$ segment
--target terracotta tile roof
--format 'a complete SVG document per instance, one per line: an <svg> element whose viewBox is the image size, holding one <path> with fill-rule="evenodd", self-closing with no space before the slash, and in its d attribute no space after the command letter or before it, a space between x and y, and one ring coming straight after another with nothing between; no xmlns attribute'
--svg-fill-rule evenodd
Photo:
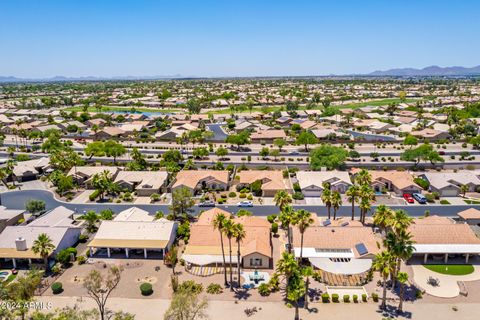
<svg viewBox="0 0 480 320"><path fill-rule="evenodd" d="M210 177L223 183L228 184L229 176L229 171L205 170L189 170L187 171L181 171L177 173L176 180L173 186L173 188L183 185L192 188L192 189L196 187L200 180L205 179Z"/></svg>
<svg viewBox="0 0 480 320"><path fill-rule="evenodd" d="M354 226L350 227L322 227L311 227L307 228L304 234L304 247L328 249L352 249L356 257L360 256L355 247L358 243L363 243L367 249L369 254L377 254L380 250L377 244L377 239L371 228L365 227L358 227ZM298 228L293 227L292 230L293 247L300 247L301 235Z"/></svg>
<svg viewBox="0 0 480 320"><path fill-rule="evenodd" d="M457 213L458 216L465 220L472 219L480 219L480 210L474 208L470 208L468 209Z"/></svg>
<svg viewBox="0 0 480 320"><path fill-rule="evenodd" d="M283 190L288 189L283 177L283 173L278 170L244 170L236 174L239 176L241 184L250 184L258 180L266 181L262 185L262 190Z"/></svg>

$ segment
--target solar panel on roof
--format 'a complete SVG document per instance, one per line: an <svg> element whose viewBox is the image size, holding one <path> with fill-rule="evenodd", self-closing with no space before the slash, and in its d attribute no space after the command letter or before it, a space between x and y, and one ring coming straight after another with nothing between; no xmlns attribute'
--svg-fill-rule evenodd
<svg viewBox="0 0 480 320"><path fill-rule="evenodd" d="M368 253L368 249L366 247L363 243L358 243L360 244L356 244L355 247L356 249L360 255L364 255Z"/></svg>

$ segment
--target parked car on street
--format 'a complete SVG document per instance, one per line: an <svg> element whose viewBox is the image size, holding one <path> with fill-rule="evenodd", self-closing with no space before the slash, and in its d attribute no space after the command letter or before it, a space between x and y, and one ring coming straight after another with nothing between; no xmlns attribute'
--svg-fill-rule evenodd
<svg viewBox="0 0 480 320"><path fill-rule="evenodd" d="M253 205L252 201L242 201L238 203L237 206L240 207L253 207Z"/></svg>
<svg viewBox="0 0 480 320"><path fill-rule="evenodd" d="M402 195L404 196L403 197L407 203L414 203L414 199L411 194L406 193Z"/></svg>
<svg viewBox="0 0 480 320"><path fill-rule="evenodd" d="M197 205L200 207L215 207L215 202L210 200L206 200L206 201L201 202Z"/></svg>
<svg viewBox="0 0 480 320"><path fill-rule="evenodd" d="M413 197L418 203L422 204L426 204L427 202L427 200L425 196L419 193L413 193Z"/></svg>

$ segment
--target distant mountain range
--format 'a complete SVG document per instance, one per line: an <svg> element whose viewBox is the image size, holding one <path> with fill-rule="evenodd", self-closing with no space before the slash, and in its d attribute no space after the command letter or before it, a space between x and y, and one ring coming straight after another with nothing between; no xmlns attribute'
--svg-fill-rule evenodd
<svg viewBox="0 0 480 320"><path fill-rule="evenodd" d="M480 65L471 68L458 66L447 67L431 66L422 69L408 68L398 68L386 70L380 70L365 74L348 75L351 76L400 76L404 77L423 76L465 76L480 75ZM105 77L88 76L84 77L73 77L57 76L49 78L20 78L12 76L0 76L0 83L13 82L57 82L80 81L94 81L117 80L158 80L181 79L193 79L201 77L189 76L184 76L177 74L176 75L154 76L127 76ZM346 76L344 75L336 75L332 74L324 77ZM264 77L267 78L287 78L285 77ZM312 78L317 76L308 76ZM301 76L297 76L295 77L302 78ZM225 79L229 77L221 77Z"/></svg>
<svg viewBox="0 0 480 320"><path fill-rule="evenodd" d="M408 68L401 68L391 69L383 71L375 71L367 75L374 76L461 76L476 75L480 75L480 65L473 67L469 68L458 66L446 67L432 66L426 67L422 69Z"/></svg>
<svg viewBox="0 0 480 320"><path fill-rule="evenodd" d="M153 76L127 76L105 77L88 76L84 77L72 77L58 76L47 78L20 78L12 76L0 76L0 83L13 82L57 82L80 81L94 81L117 80L161 80L174 79L185 78L181 75L177 74L178 75Z"/></svg>

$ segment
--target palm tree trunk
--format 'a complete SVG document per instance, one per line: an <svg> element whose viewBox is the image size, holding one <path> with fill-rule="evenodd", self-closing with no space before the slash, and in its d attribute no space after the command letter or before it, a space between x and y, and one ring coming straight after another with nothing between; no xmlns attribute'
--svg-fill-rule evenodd
<svg viewBox="0 0 480 320"><path fill-rule="evenodd" d="M354 207L355 203L355 199L353 197L352 199L352 213L351 220L353 221L355 217L355 205Z"/></svg>
<svg viewBox="0 0 480 320"><path fill-rule="evenodd" d="M403 308L404 292L404 285L402 282L400 285L400 300L398 310L401 313L403 313Z"/></svg>
<svg viewBox="0 0 480 320"><path fill-rule="evenodd" d="M299 316L299 310L298 301L296 301L295 304L295 320L299 320L300 319Z"/></svg>
<svg viewBox="0 0 480 320"><path fill-rule="evenodd" d="M288 252L291 253L291 238L290 229L290 225L288 225L287 228L287 235L288 239L287 240L289 245L288 246Z"/></svg>
<svg viewBox="0 0 480 320"><path fill-rule="evenodd" d="M222 253L223 262L224 272L224 286L226 287L228 285L227 276L227 271L225 255L224 251L223 240L223 235L221 231L220 232L221 245Z"/></svg>
<svg viewBox="0 0 480 320"><path fill-rule="evenodd" d="M328 204L327 208L328 214L328 219L332 218L331 217L331 209L330 211L331 208Z"/></svg>
<svg viewBox="0 0 480 320"><path fill-rule="evenodd" d="M304 236L304 232L301 232L301 241L300 256L300 265L302 265L303 251Z"/></svg>
<svg viewBox="0 0 480 320"><path fill-rule="evenodd" d="M308 309L308 299L309 295L308 297L309 285L309 277L307 277L306 280L306 289L304 299L304 305L305 309L309 310Z"/></svg>
<svg viewBox="0 0 480 320"><path fill-rule="evenodd" d="M232 265L232 251L231 242L231 238L229 238L229 259L230 263L229 267L230 279L230 290L233 291L233 282Z"/></svg>
<svg viewBox="0 0 480 320"><path fill-rule="evenodd" d="M237 272L238 274L237 287L240 288L240 271L241 273L240 266L241 257L240 246L240 241L237 240Z"/></svg>
<svg viewBox="0 0 480 320"><path fill-rule="evenodd" d="M386 308L386 300L387 288L386 284L387 280L387 277L385 276L383 276L383 295L381 308L384 309Z"/></svg>
<svg viewBox="0 0 480 320"><path fill-rule="evenodd" d="M337 210L338 209L334 208L333 213L333 220L336 220L336 214Z"/></svg>

